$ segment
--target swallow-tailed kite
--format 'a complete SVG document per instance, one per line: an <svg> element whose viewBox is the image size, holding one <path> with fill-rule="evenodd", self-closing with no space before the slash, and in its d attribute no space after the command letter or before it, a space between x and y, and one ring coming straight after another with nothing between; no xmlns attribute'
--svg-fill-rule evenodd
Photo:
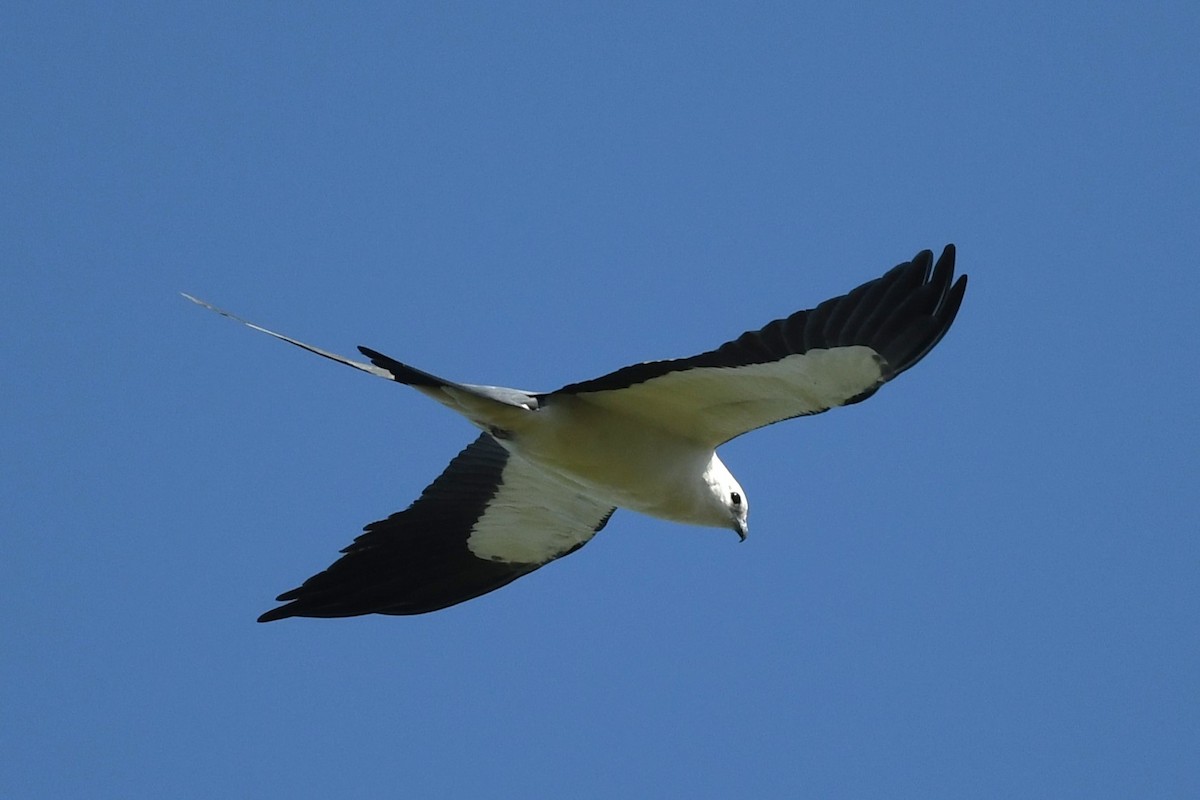
<svg viewBox="0 0 1200 800"><path fill-rule="evenodd" d="M966 275L953 282L955 249L949 244L934 266L929 250L851 291L693 357L636 364L546 393L453 382L416 369L365 347L357 348L371 363L356 362L244 321L186 294L188 299L276 338L351 367L410 386L466 417L483 431L407 509L370 524L331 566L276 599L286 603L258 617L263 622L289 617L341 617L372 613L406 615L435 611L483 595L582 547L607 523L617 506L687 524L730 528L746 538L748 495L714 452L719 445L755 428L865 400L886 382L918 363L948 331L964 298Z"/></svg>

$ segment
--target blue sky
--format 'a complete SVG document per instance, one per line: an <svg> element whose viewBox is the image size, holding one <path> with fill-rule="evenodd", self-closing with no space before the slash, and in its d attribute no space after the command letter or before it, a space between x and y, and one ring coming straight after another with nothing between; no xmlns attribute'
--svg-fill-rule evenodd
<svg viewBox="0 0 1200 800"><path fill-rule="evenodd" d="M0 558L0 793L7 797L1191 797L1200 795L1200 515L1196 512L1200 178L1200 9L1183 3L837 5L833 4L10 4L0 34L0 235L2 352ZM363 525L406 506L474 434L464 422L412 391L356 374L202 312L177 294L187 290L263 324L343 353L360 343L452 378L546 390L641 360L688 355L851 288L916 253L952 241L972 284L956 326L928 359L864 404L754 432L721 450L754 504L750 540L621 513L585 550L480 600L424 617L254 623L276 595L326 565Z"/></svg>

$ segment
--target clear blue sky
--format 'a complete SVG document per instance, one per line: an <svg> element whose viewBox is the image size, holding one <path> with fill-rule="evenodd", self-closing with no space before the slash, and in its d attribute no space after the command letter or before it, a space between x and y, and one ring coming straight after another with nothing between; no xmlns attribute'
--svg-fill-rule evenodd
<svg viewBox="0 0 1200 800"><path fill-rule="evenodd" d="M1195 2L1064 4L407 4L8 4L0 31L0 327L0 533L0 795L7 797L688 797L1111 798L1200 797L1200 517L1197 510L1200 260L1200 7ZM919 251L952 241L972 284L956 326L928 359L864 404L754 432L721 450L754 503L750 540L621 513L585 550L483 599L425 617L254 623L276 595L327 564L364 524L405 507L475 433L420 394L357 374L228 323L179 298L186 290L297 337L346 353L360 343L453 378L547 390L640 360L688 355L855 286Z"/></svg>

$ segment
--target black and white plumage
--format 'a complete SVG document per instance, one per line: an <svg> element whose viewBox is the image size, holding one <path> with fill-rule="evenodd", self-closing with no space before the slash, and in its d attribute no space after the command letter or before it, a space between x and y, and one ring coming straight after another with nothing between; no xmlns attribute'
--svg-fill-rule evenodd
<svg viewBox="0 0 1200 800"><path fill-rule="evenodd" d="M941 340L955 319L966 288L966 276L953 280L955 249L948 244L935 266L929 250L846 294L743 335L711 351L693 357L637 364L547 393L450 382L363 347L358 348L370 363L356 362L257 326L185 294L194 302L316 354L414 388L466 417L483 431L407 509L370 524L335 563L277 599L285 604L260 616L262 622L294 616L337 617L374 613L405 615L437 610L485 594L583 546L604 526L618 506L689 524L731 528L745 539L749 507L745 492L714 452L720 444L755 428L865 400L886 382L915 365Z"/></svg>

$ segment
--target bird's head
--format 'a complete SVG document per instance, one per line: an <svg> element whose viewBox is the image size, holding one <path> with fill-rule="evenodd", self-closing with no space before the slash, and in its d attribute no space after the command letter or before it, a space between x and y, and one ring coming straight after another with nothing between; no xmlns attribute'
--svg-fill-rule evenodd
<svg viewBox="0 0 1200 800"><path fill-rule="evenodd" d="M744 541L748 534L748 522L749 504L745 491L721 461L714 453L705 474L705 479L711 500L709 504L714 514L712 525L731 528L738 534L740 540Z"/></svg>
<svg viewBox="0 0 1200 800"><path fill-rule="evenodd" d="M748 502L745 498L744 494L738 491L732 491L730 499L730 506L732 525L733 529L739 536L739 541L744 541L748 535Z"/></svg>

